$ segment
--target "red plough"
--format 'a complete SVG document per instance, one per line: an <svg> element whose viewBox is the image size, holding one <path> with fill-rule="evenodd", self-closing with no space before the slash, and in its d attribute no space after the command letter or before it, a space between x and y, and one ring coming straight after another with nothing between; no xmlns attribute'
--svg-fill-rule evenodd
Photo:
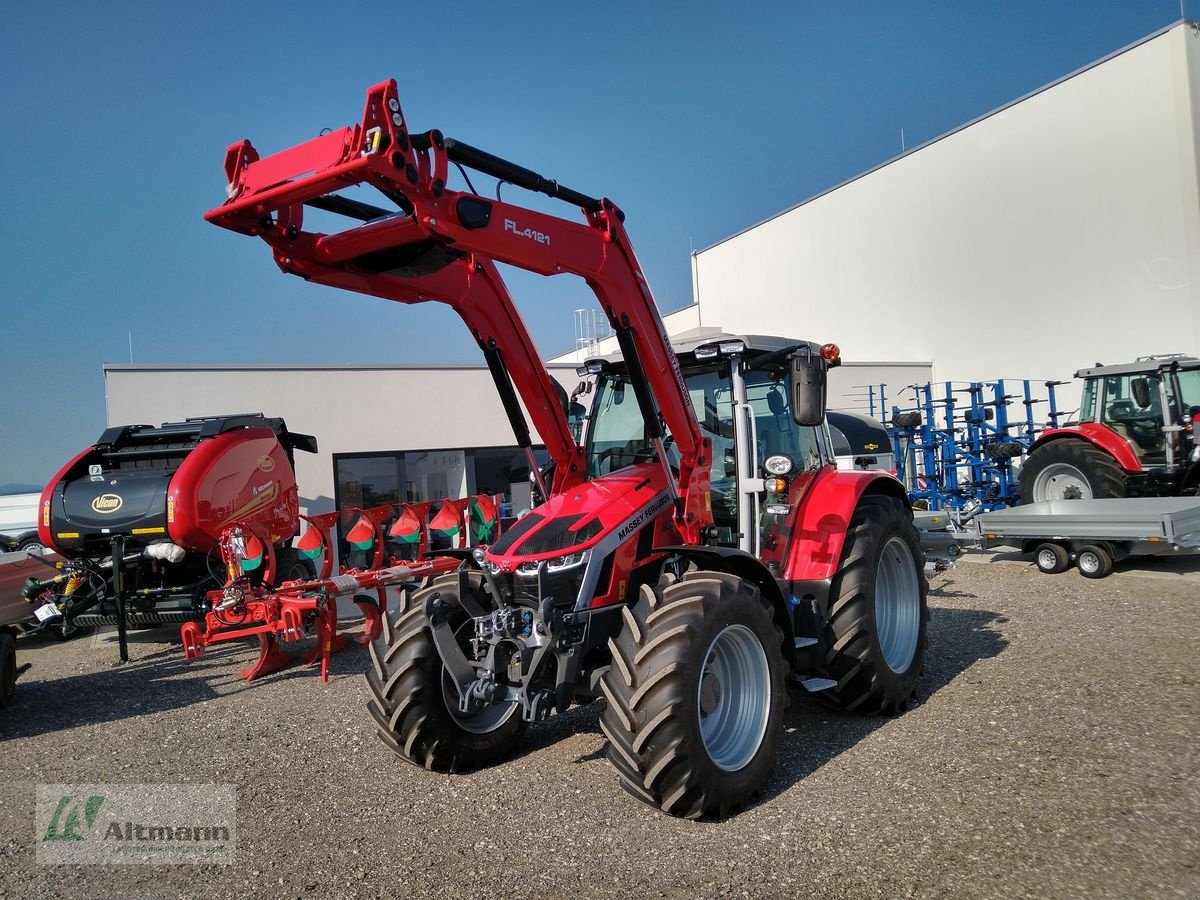
<svg viewBox="0 0 1200 900"><path fill-rule="evenodd" d="M334 576L331 529L339 521L340 513L299 517L309 525L295 548L301 556L323 560L316 579L289 581L275 586L276 558L274 549L251 523L235 522L223 530L219 546L228 577L224 587L208 593L203 629L194 621L180 627L186 659L200 658L211 643L255 636L261 649L257 661L240 672L246 682L289 666L295 661L278 643L316 637L315 645L304 660L306 666L320 662L322 680L327 681L330 657L346 647L350 639L337 632L339 597L350 597L367 621L363 634L353 639L364 644L379 636L390 595L400 593L405 585L456 570L462 563L461 552L499 537L498 497L480 495L469 498L348 510L358 515L345 537L353 550L364 551L371 557L362 568L344 568ZM401 554L407 558L389 557L385 545L385 524L395 515L395 520L387 531L388 539L412 550ZM429 556L431 530L448 546ZM265 563L261 579L252 578L250 573Z"/></svg>

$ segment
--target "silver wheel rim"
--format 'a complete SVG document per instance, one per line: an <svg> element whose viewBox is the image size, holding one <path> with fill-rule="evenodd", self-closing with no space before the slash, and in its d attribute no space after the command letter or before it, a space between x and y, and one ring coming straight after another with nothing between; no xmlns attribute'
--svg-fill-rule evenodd
<svg viewBox="0 0 1200 900"><path fill-rule="evenodd" d="M716 635L706 651L704 668L697 686L697 705L701 736L706 750L713 763L724 771L737 771L749 764L762 744L771 710L770 672L765 651L754 632L745 626L735 624L726 627Z"/></svg>
<svg viewBox="0 0 1200 900"><path fill-rule="evenodd" d="M442 693L447 710L457 726L467 732L475 734L488 734L501 726L517 711L517 702L490 704L480 712L465 714L460 712L458 706L458 694L449 673L443 665L442 672ZM473 630L473 620L468 619L458 631Z"/></svg>
<svg viewBox="0 0 1200 900"><path fill-rule="evenodd" d="M1085 551L1078 556L1078 565L1081 570L1090 574L1099 571L1100 567L1100 561L1097 555L1090 551Z"/></svg>
<svg viewBox="0 0 1200 900"><path fill-rule="evenodd" d="M920 628L920 588L911 550L901 537L892 537L884 547L876 572L875 595L875 614L878 642L886 664L893 672L902 673L910 667L916 652Z"/></svg>
<svg viewBox="0 0 1200 900"><path fill-rule="evenodd" d="M1058 565L1058 558L1054 551L1047 549L1042 549L1038 554L1038 563L1039 567L1045 570L1054 570Z"/></svg>
<svg viewBox="0 0 1200 900"><path fill-rule="evenodd" d="M1033 491L1035 501L1050 500L1093 499L1093 492L1085 475L1076 467L1066 463L1052 463L1039 472L1035 479Z"/></svg>

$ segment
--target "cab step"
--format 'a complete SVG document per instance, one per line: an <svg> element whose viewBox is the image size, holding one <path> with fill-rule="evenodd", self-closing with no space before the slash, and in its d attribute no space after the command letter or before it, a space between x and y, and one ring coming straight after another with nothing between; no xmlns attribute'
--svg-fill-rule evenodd
<svg viewBox="0 0 1200 900"><path fill-rule="evenodd" d="M827 678L811 677L807 677L796 675L791 675L789 680L793 683L799 685L809 692L818 692L837 687L837 681Z"/></svg>

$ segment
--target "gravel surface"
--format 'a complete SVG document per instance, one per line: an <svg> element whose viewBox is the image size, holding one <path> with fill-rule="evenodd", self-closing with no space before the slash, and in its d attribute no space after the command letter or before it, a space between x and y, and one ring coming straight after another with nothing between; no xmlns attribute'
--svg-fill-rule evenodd
<svg viewBox="0 0 1200 900"><path fill-rule="evenodd" d="M1042 576L1025 563L964 564L935 580L930 597L930 651L917 705L894 720L832 713L794 694L774 775L759 800L729 821L690 823L647 810L618 789L598 726L599 704L573 710L531 731L520 755L485 771L463 776L437 776L404 764L375 740L365 711L367 654L357 647L336 657L332 682L324 686L310 669L294 668L246 686L236 672L256 655L248 645L222 648L190 664L164 631L137 633L131 665L116 666L114 646L88 637L65 645L24 639L18 654L34 667L18 684L18 704L0 717L0 894L10 896L529 896L1008 897L1200 897L1200 766L1197 759L1200 664L1195 581L1154 580L1127 573L1101 581ZM36 783L220 782L238 785L238 862L231 866L45 866L35 863L33 816Z"/></svg>

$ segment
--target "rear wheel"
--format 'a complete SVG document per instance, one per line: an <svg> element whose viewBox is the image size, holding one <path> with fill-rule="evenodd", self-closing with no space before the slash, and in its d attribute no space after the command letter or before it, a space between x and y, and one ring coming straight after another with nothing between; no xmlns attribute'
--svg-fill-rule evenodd
<svg viewBox="0 0 1200 900"><path fill-rule="evenodd" d="M433 591L451 608L450 625L457 632L460 645L467 649L472 635L471 620L459 605L458 575L448 575L434 581L430 586L416 593L409 604L382 616L382 635L370 644L372 667L366 674L372 697L367 706L376 723L379 738L403 759L430 770L455 771L477 768L507 753L515 745L525 727L518 703L492 704L476 714L459 713L456 692L435 647L423 611L424 600ZM477 602L489 607L479 574L471 574L470 586Z"/></svg>
<svg viewBox="0 0 1200 900"><path fill-rule="evenodd" d="M822 662L821 671L838 684L816 696L846 711L891 714L901 711L913 697L923 665L927 620L927 583L921 563L922 555L911 515L898 499L886 496L864 496L850 522L837 573L831 584L824 645L829 648Z"/></svg>
<svg viewBox="0 0 1200 900"><path fill-rule="evenodd" d="M1086 545L1077 552L1076 564L1080 574L1087 578L1097 579L1106 577L1113 571L1113 561L1111 553L1104 547L1100 545Z"/></svg>
<svg viewBox="0 0 1200 900"><path fill-rule="evenodd" d="M9 632L0 632L0 709L12 705L15 696L16 668L16 643L14 637Z"/></svg>
<svg viewBox="0 0 1200 900"><path fill-rule="evenodd" d="M1110 454L1085 441L1073 439L1059 439L1036 448L1022 465L1019 476L1019 492L1022 502L1027 503L1054 500L1118 498L1127 496L1126 475Z"/></svg>
<svg viewBox="0 0 1200 900"><path fill-rule="evenodd" d="M601 727L609 741L608 757L619 773L622 787L641 801L674 815L695 818L704 815L723 816L738 808L762 788L773 763L787 697L784 685L783 635L773 621L772 610L755 584L725 573L696 571L657 589L643 587L637 604L623 611L624 629L608 643L614 661L600 683L608 704L601 718Z"/></svg>
<svg viewBox="0 0 1200 900"><path fill-rule="evenodd" d="M1068 552L1063 546L1053 543L1041 543L1035 550L1035 562L1039 570L1045 574L1058 574L1066 571L1070 564L1070 557Z"/></svg>

